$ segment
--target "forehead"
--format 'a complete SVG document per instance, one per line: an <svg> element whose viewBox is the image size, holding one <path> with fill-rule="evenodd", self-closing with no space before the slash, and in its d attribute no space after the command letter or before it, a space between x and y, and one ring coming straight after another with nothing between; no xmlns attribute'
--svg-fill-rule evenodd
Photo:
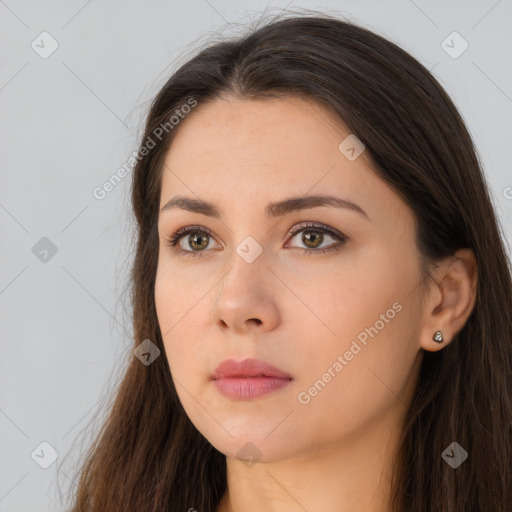
<svg viewBox="0 0 512 512"><path fill-rule="evenodd" d="M239 213L249 205L281 200L286 197L313 194L336 194L360 205L372 217L384 214L379 209L395 208L395 213L405 206L398 197L372 170L370 160L364 152L354 160L348 159L338 146L351 134L346 126L318 104L297 98L258 100L218 99L205 105L198 105L180 124L165 159L162 177L161 207L171 196L180 195L194 196L223 205L223 210Z"/></svg>
<svg viewBox="0 0 512 512"><path fill-rule="evenodd" d="M209 154L229 158L238 155L251 156L260 160L263 155L258 154L263 147L267 150L271 147L273 152L267 156L270 161L274 155L288 153L290 159L295 154L308 153L308 148L337 150L337 145L332 149L332 144L349 132L342 122L316 103L293 97L283 99L269 99L253 100L228 98L215 100L195 108L180 124L172 144L168 152L169 159L182 163L183 156L189 161ZM330 137L326 139L328 132Z"/></svg>

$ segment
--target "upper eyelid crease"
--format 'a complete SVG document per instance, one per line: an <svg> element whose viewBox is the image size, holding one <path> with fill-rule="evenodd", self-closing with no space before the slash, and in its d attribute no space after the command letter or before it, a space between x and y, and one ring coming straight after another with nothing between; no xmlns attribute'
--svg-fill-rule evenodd
<svg viewBox="0 0 512 512"><path fill-rule="evenodd" d="M348 242L348 237L343 233L334 228L328 226L321 223L307 221L296 224L293 228L288 231L288 236L293 237L297 236L300 232L309 230L322 232L333 238L339 242ZM196 232L201 232L206 234L215 241L216 239L212 231L204 226L198 225L188 225L176 230L171 237L167 237L167 240L173 240L173 245L177 243L183 238L190 236L191 233Z"/></svg>
<svg viewBox="0 0 512 512"><path fill-rule="evenodd" d="M350 201L329 195L314 195L316 196L294 197L273 203L269 203L265 208L264 214L268 218L280 217L292 212L322 206L328 206L349 209L358 213L368 220L370 219L364 210L356 204ZM176 196L168 201L160 210L160 214L173 208L178 208L219 219L223 216L218 206L210 202L195 198L191 198L183 196Z"/></svg>

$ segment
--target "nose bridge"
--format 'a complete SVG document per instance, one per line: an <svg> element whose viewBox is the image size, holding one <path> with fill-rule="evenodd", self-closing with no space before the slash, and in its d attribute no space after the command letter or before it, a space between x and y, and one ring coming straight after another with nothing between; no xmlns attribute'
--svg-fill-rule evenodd
<svg viewBox="0 0 512 512"><path fill-rule="evenodd" d="M266 267L268 263L262 246L253 239L251 240L244 239L239 245L234 248L232 257L229 261L230 267L222 279L216 297L216 303L221 295L228 295L233 291L235 297L244 298L248 295L256 295L264 292L261 288L269 277L264 275L269 272Z"/></svg>
<svg viewBox="0 0 512 512"><path fill-rule="evenodd" d="M246 325L248 320L256 321L259 325L263 324L267 327L273 326L277 318L277 312L269 280L271 273L267 268L268 262L262 247L254 240L245 239L233 250L233 257L229 260L231 266L222 279L218 287L212 309L212 320L216 325L227 326L239 331L247 329Z"/></svg>

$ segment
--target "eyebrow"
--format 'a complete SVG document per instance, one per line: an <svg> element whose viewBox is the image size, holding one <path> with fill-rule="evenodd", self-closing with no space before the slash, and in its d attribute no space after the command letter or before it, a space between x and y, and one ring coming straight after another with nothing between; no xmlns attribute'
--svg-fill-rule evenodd
<svg viewBox="0 0 512 512"><path fill-rule="evenodd" d="M327 206L350 209L360 214L370 221L365 211L358 205L348 200L329 195L309 195L311 196L294 197L288 198L280 201L267 204L264 213L267 218L271 218L280 217L292 212L323 206ZM199 199L182 196L176 196L169 200L160 210L160 212L168 211L173 208L178 208L219 219L221 218L222 212L216 204Z"/></svg>

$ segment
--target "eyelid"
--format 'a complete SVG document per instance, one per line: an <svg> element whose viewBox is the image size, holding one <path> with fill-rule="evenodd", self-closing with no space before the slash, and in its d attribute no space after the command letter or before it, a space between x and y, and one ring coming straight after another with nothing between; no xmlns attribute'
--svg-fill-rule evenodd
<svg viewBox="0 0 512 512"><path fill-rule="evenodd" d="M295 225L287 233L287 238L293 238L296 234L309 228L318 230L326 233L337 240L337 244L332 244L324 248L309 249L297 247L296 248L308 253L319 253L326 252L333 248L345 243L348 239L347 236L335 229L320 223L310 221L306 221ZM182 249L179 245L182 238L194 232L203 232L209 235L209 237L216 241L214 234L209 228L201 225L189 225L181 228L174 232L170 237L166 237L166 242L164 245L183 253L194 256L208 252L206 250L194 251Z"/></svg>
<svg viewBox="0 0 512 512"><path fill-rule="evenodd" d="M321 231L325 231L326 232L335 238L339 240L345 240L349 238L344 234L330 227L320 223L312 222L303 222L298 224L297 224L291 229L289 231L287 235L292 237L301 231L305 230L308 228L315 228Z"/></svg>
<svg viewBox="0 0 512 512"><path fill-rule="evenodd" d="M328 232L334 236L341 238L347 238L346 236L334 229L320 223L310 222L306 221L295 225L288 231L287 236L293 236L297 233L304 229L309 228L316 228L324 230ZM187 234L193 231L202 231L207 233L213 238L215 238L213 232L208 228L204 226L200 225L188 225L190 226L185 226L179 229L173 233L173 236L179 236L183 234Z"/></svg>
<svg viewBox="0 0 512 512"><path fill-rule="evenodd" d="M166 240L173 241L173 246L179 245L180 240L196 231L203 232L208 234L210 238L216 241L216 239L212 231L208 228L204 226L200 225L189 225L181 228L176 231ZM204 252L206 251L186 251L180 248L177 250L182 250L185 252L197 253ZM165 245L170 245L169 243Z"/></svg>

